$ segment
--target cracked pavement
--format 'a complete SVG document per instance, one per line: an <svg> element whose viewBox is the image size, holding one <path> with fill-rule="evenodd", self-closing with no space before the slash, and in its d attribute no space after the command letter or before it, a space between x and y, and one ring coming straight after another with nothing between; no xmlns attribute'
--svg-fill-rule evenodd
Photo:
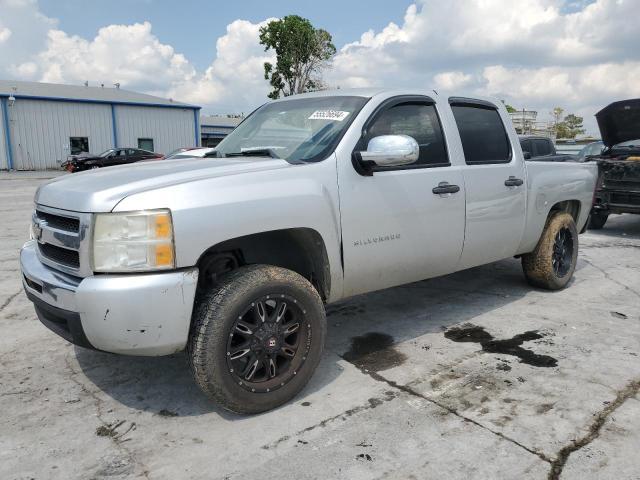
<svg viewBox="0 0 640 480"><path fill-rule="evenodd" d="M183 353L163 358L122 357L73 347L41 326L21 289L17 252L27 235L33 195L43 176L0 174L0 209L3 220L0 243L0 479L144 478L251 479L256 477L310 479L429 478L640 479L640 254L640 216L612 216L603 231L582 234L578 266L571 287L557 293L532 289L524 281L518 260L512 259L439 278L365 295L328 307L328 341L321 365L307 388L294 401L274 411L254 416L238 416L220 410L203 396L191 380ZM521 362L522 348L557 361L538 366ZM453 340L443 333L454 326L478 337ZM480 345L490 337L498 340L488 352Z"/></svg>

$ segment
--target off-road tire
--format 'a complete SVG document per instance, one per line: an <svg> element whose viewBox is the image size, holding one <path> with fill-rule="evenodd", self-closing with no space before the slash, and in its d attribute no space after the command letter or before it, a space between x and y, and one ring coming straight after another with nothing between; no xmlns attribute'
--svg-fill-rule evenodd
<svg viewBox="0 0 640 480"><path fill-rule="evenodd" d="M599 213L591 213L589 220L588 229L593 230L599 230L603 228L607 221L608 217L608 213L603 214Z"/></svg>
<svg viewBox="0 0 640 480"><path fill-rule="evenodd" d="M187 348L188 359L194 379L203 392L224 408L235 413L252 414L263 412L278 407L295 397L309 381L320 360L326 336L326 321L323 303L317 291L304 277L290 270L267 265L249 265L225 274L214 289L203 294L196 303ZM248 304L266 295L284 295L296 302L305 313L305 320L309 328L306 345L306 359L284 386L268 392L252 392L240 386L227 361L228 339L239 315Z"/></svg>
<svg viewBox="0 0 640 480"><path fill-rule="evenodd" d="M573 276L576 264L578 251L578 232L573 218L569 213L559 212L551 215L548 219L544 230L534 251L522 256L522 265L525 276L529 284L536 287L551 290L558 290L564 288ZM559 275L554 268L553 263L554 245L557 235L562 229L566 229L570 233L572 242L571 263L567 272L563 275Z"/></svg>

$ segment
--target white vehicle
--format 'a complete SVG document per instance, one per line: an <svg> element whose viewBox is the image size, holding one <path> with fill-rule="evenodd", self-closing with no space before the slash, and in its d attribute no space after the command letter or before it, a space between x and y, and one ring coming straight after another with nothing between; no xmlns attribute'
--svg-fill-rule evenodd
<svg viewBox="0 0 640 480"><path fill-rule="evenodd" d="M164 160L169 160L189 158L204 158L208 154L212 153L216 149L212 148L193 148L179 151L175 153L168 155Z"/></svg>
<svg viewBox="0 0 640 480"><path fill-rule="evenodd" d="M553 290L565 287L575 271L579 233L587 222L597 175L596 165L585 163L525 162L517 135L502 103L494 100L437 95L432 91L340 90L306 94L275 101L260 107L216 147L217 157L198 161L150 162L87 172L54 180L40 187L35 197L32 238L20 252L24 288L43 324L68 340L85 347L122 354L165 355L186 349L195 381L209 395L228 410L247 413L265 411L288 401L304 387L320 360L326 333L325 305L351 296L445 274L515 256L521 257L526 279L533 285Z"/></svg>

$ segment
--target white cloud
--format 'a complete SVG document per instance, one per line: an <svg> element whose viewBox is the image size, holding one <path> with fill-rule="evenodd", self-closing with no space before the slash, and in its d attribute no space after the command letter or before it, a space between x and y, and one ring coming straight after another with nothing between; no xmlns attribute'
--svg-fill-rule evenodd
<svg viewBox="0 0 640 480"><path fill-rule="evenodd" d="M466 74L460 71L451 71L449 72L443 72L436 74L433 78L435 88L439 89L450 90L459 89L468 85L473 81L472 75Z"/></svg>
<svg viewBox="0 0 640 480"><path fill-rule="evenodd" d="M40 80L47 82L62 83L80 83L89 79L92 83L103 82L108 85L117 81L128 88L163 94L171 85L194 78L195 70L183 55L174 51L173 47L161 43L151 32L151 23L146 22L130 25L111 25L100 29L96 37L89 41L77 36L70 36L60 30L49 30L46 50L38 54L37 59ZM18 68L31 68L22 63Z"/></svg>
<svg viewBox="0 0 640 480"><path fill-rule="evenodd" d="M265 62L275 60L273 54L267 54L259 43L259 28L272 19L255 24L244 20L236 20L227 26L227 33L216 41L216 57L205 72L175 86L170 92L171 96L182 100L204 105L215 105L218 111L245 112L266 101L266 96L269 90L268 82L264 79L263 66Z"/></svg>
<svg viewBox="0 0 640 480"><path fill-rule="evenodd" d="M1 44L8 40L12 34L12 32L9 28L0 26L0 44Z"/></svg>
<svg viewBox="0 0 640 480"><path fill-rule="evenodd" d="M17 72L16 68L18 64L32 61L34 56L45 48L47 32L51 29L56 27L58 21L47 17L41 13L35 0L0 0L0 43L2 47L0 58L0 76L15 76Z"/></svg>
<svg viewBox="0 0 640 480"><path fill-rule="evenodd" d="M34 62L25 62L18 65L11 66L11 72L15 74L16 77L25 80L35 80L38 72L38 65Z"/></svg>
<svg viewBox="0 0 640 480"><path fill-rule="evenodd" d="M516 106L538 109L545 115L554 105L561 105L570 111L586 112L586 124L594 132L595 126L592 116L599 108L614 100L639 95L636 69L640 61L640 31L627 19L638 17L638 0L601 0L568 4L561 0L459 0L455 2L441 2L434 0L419 0L407 9L402 25L390 24L379 32L366 32L360 39L341 48L329 76L330 83L341 87L378 85L391 87L408 86L423 88L458 89L497 96Z"/></svg>
<svg viewBox="0 0 640 480"><path fill-rule="evenodd" d="M0 0L3 23L0 27L0 41L3 45L3 54L0 58L0 77L7 76L18 79L62 83L80 84L87 80L94 85L101 83L110 86L117 82L124 88L172 98L201 105L211 112L247 112L265 101L270 86L263 76L263 62L274 60L274 56L265 52L258 39L259 28L269 20L259 23L237 20L228 25L226 34L217 40L211 64L204 72L198 72L185 56L170 45L162 43L153 32L151 23L147 22L124 25L111 25L101 28L93 39L86 39L57 29L57 21L40 14L36 0ZM14 44L15 35L3 34L4 30L23 33L31 31L31 25L35 25L29 42L22 45Z"/></svg>
<svg viewBox="0 0 640 480"><path fill-rule="evenodd" d="M640 66L640 31L631 19L638 18L638 0L461 0L452 3L434 0L418 0L406 10L402 23L389 23L379 31L365 31L359 39L340 48L332 67L325 75L329 85L344 87L380 86L456 90L499 96L518 108L533 108L545 113L557 105L586 116L591 128L596 124L590 119L595 111L613 100L640 95L638 77ZM263 77L263 63L274 59L258 43L259 24L239 19L229 24L225 35L217 39L210 66L204 71L197 71L186 56L156 38L148 22L129 25L110 25L99 30L93 40L72 36L58 29L56 20L41 15L36 0L0 0L1 19L0 32L3 54L0 58L0 74L27 79L80 83L85 80L102 81L108 85L117 81L127 88L166 96L203 105L208 111L227 112L248 111L266 100L269 84Z"/></svg>

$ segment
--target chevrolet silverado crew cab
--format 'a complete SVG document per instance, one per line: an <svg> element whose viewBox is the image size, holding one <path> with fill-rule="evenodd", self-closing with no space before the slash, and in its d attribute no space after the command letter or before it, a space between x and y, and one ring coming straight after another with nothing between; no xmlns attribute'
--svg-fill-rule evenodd
<svg viewBox="0 0 640 480"><path fill-rule="evenodd" d="M102 169L61 177L41 186L35 196L31 239L20 251L24 287L42 323L67 340L81 346L119 354L166 355L186 349L193 376L203 391L225 408L236 412L253 413L271 409L291 399L305 386L319 362L326 334L325 305L352 296L442 275L515 256L521 257L525 278L534 286L553 290L565 287L573 275L578 251L578 234L588 220L597 174L596 164L525 162L517 135L502 102L417 91L339 90L298 95L262 105L219 144L211 158L171 160Z"/></svg>

